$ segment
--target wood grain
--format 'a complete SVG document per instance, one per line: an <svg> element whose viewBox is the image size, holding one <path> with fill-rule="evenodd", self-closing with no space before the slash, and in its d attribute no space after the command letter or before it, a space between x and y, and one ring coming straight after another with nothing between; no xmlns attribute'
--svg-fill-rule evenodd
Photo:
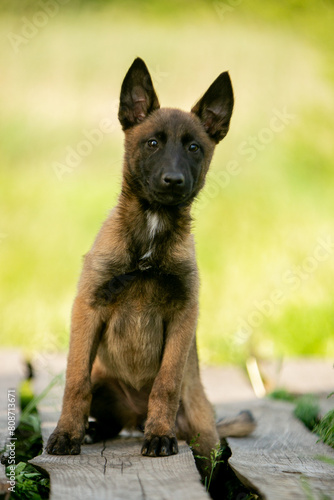
<svg viewBox="0 0 334 500"><path fill-rule="evenodd" d="M30 461L48 471L51 479L51 500L70 500L74 498L107 500L141 500L145 499L156 500L167 499L184 500L185 498L203 500L209 498L200 482L191 451L185 443L179 443L179 454L169 457L152 458L144 457L140 454L142 439L132 437L128 438L121 437L103 444L86 445L82 447L81 455L73 456L52 456L44 454Z"/></svg>
<svg viewBox="0 0 334 500"><path fill-rule="evenodd" d="M235 439L229 438L228 442L232 451L232 455L229 461L235 472L245 484L256 488L266 500L296 500L300 499L317 500L334 499L334 467L319 460L316 456L325 456L334 459L334 450L325 444L318 442L317 436L308 431L304 425L293 416L293 404L265 399L260 401L250 402L248 406L252 411L259 425L251 437ZM241 406L230 405L219 409L219 413L232 414Z"/></svg>
<svg viewBox="0 0 334 500"><path fill-rule="evenodd" d="M223 396L220 392L215 396L213 387L211 396L216 401L217 417L232 416L244 409L251 409L258 423L257 428L252 436L236 439L228 438L232 453L230 463L236 473L246 485L255 487L266 500L317 500L334 499L334 467L317 460L317 454L334 458L334 451L326 445L317 442L317 437L308 431L293 415L294 406L288 403L266 399L256 400L246 386L242 385L240 395L244 396L244 401L219 404ZM83 447L81 455L61 457L45 455L35 458L32 462L47 470L51 477L51 500L76 498L89 499L177 499L208 498L200 483L191 452L185 444L180 444L180 454L172 457L162 458L148 458L140 456L141 438L123 438L107 442L105 448L101 443ZM40 405L43 437L45 441L56 425L61 406L62 385L54 387ZM64 357L52 356L45 365L44 360L37 374L35 385L37 393L43 390L54 376L65 368ZM223 368L214 372L215 383L222 379L229 379L231 388L240 377L229 377L230 372ZM207 377L207 384L212 375L211 370Z"/></svg>

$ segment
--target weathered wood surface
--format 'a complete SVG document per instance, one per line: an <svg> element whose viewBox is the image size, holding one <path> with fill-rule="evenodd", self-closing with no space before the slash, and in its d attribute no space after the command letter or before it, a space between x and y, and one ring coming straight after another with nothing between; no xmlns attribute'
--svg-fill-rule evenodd
<svg viewBox="0 0 334 500"><path fill-rule="evenodd" d="M140 451L142 438L127 438L121 437L104 444L84 445L80 456L51 456L44 454L34 459L30 462L42 467L50 473L51 483L51 500L71 500L76 497L85 500L91 499L108 500L141 500L145 499L152 500L173 499L177 500L192 499L204 500L209 498L199 480L199 476L191 453L186 443L179 443L179 454L169 457L151 458L141 456Z"/></svg>
<svg viewBox="0 0 334 500"><path fill-rule="evenodd" d="M31 460L32 464L40 466L50 474L51 486L50 500L72 500L77 497L83 500L138 500L162 500L184 500L185 498L203 500L209 498L200 482L200 478L190 448L183 442L179 442L179 454L174 456L157 458L143 457L140 452L143 438L122 436L114 440L92 445L83 445L80 456L52 456L45 453ZM38 408L42 423L42 432L44 443L55 427L60 413L63 388L62 384L57 384L40 403ZM40 363L35 363L35 393L42 392L56 374L64 370L66 359L62 356L51 355L40 359Z"/></svg>
<svg viewBox="0 0 334 500"><path fill-rule="evenodd" d="M293 405L283 402L256 399L245 372L235 367L205 368L202 373L204 385L211 401L215 403L218 417L233 415L244 409L252 409L259 426L250 438L228 439L232 452L231 465L242 481L258 490L265 500L285 500L300 499L315 500L334 499L334 467L319 461L315 456L320 455L334 458L333 449L317 442L317 437L308 431L293 415ZM184 443L180 443L180 454L173 457L153 459L140 456L141 438L123 438L106 442L105 448L102 444L83 446L81 456L59 457L43 455L34 459L33 463L40 465L51 474L51 500L77 498L125 499L132 498L163 499L208 498L200 484L191 453ZM285 365L284 371L291 377L277 379L283 381L286 389L298 392L311 392L308 388L315 388L322 393L328 392L328 382L332 374L327 363L323 363L321 378L324 382L315 384L313 380L317 378L319 363L309 361L307 370L305 364L292 361ZM63 386L58 384L39 405L44 441L55 427L60 412ZM39 393L46 387L54 376L65 369L66 359L63 355L40 355L37 364L37 376L35 382L35 392ZM331 403L329 399L325 404L327 412ZM276 371L274 363L270 370Z"/></svg>
<svg viewBox="0 0 334 500"><path fill-rule="evenodd" d="M303 359L284 359L281 361L263 361L259 363L261 373L269 383L268 391L278 388L284 388L290 392L299 394L306 393L328 394L334 391L334 376L333 359L301 358Z"/></svg>
<svg viewBox="0 0 334 500"><path fill-rule="evenodd" d="M293 416L293 405L289 403L267 400L249 402L248 408L252 410L258 424L257 428L252 435L246 438L229 438L228 442L232 451L232 455L229 461L232 467L244 484L252 486L267 500L296 500L301 499L315 500L334 499L334 467L319 460L317 456L325 456L334 459L334 450L323 443L317 443L317 436L308 431L303 424ZM218 406L218 415L231 415L240 409L240 404Z"/></svg>
<svg viewBox="0 0 334 500"><path fill-rule="evenodd" d="M20 352L16 350L3 349L0 354L0 449L3 449L9 436L8 431L8 389L17 389L24 375L24 367L23 358ZM0 463L0 495L5 495L8 491L7 479L4 466ZM19 419L19 404L20 404L18 391L16 391L16 425L18 425Z"/></svg>
<svg viewBox="0 0 334 500"><path fill-rule="evenodd" d="M201 372L201 377L204 388L209 400L214 404L225 402L229 402L246 401L256 399L255 395L246 372L237 366L227 365L228 366L210 367L202 367Z"/></svg>

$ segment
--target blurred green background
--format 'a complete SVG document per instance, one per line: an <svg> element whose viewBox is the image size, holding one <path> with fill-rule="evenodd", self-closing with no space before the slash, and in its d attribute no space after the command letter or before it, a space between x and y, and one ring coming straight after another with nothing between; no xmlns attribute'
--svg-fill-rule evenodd
<svg viewBox="0 0 334 500"><path fill-rule="evenodd" d="M67 349L70 313L82 261L108 211L115 204L120 187L123 139L117 119L117 103L122 79L136 55L142 57L149 67L162 105L189 109L222 70L230 71L236 100L230 133L216 151L206 187L194 208L194 227L201 278L200 316L198 334L201 360L207 363L243 362L251 355L261 358L334 355L333 273L334 269L334 160L334 65L334 5L332 1L257 1L227 0L222 2L173 0L133 2L56 0L24 1L2 1L0 9L1 46L0 125L1 146L0 157L0 216L1 345L23 347L26 351ZM107 123L109 129L97 130Z"/></svg>

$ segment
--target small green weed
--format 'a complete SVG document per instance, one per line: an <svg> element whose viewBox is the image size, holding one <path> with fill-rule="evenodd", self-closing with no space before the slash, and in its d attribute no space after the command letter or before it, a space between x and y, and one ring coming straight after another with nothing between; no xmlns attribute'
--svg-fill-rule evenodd
<svg viewBox="0 0 334 500"><path fill-rule="evenodd" d="M330 465L334 466L334 459L330 457L320 455L316 455L318 456L315 456L315 459L319 460Z"/></svg>
<svg viewBox="0 0 334 500"><path fill-rule="evenodd" d="M326 444L334 448L334 409L326 413L319 423L315 426L314 430L319 436L322 441Z"/></svg>
<svg viewBox="0 0 334 500"><path fill-rule="evenodd" d="M314 429L314 432L316 432L324 443L334 448L334 408L326 413L322 419L317 424ZM328 398L333 397L334 393L328 394Z"/></svg>
<svg viewBox="0 0 334 500"><path fill-rule="evenodd" d="M203 468L207 473L203 481L204 486L214 500L223 498L226 500L233 500L237 498L241 500L253 500L261 498L246 488L240 481L232 470L228 463L228 459L231 455L231 451L228 445L218 444L211 450L210 457L205 457L197 454L196 452L199 447L199 443L197 442L199 434L191 440L189 445L192 450L195 459L208 464ZM217 468L220 463L221 465L218 472Z"/></svg>
<svg viewBox="0 0 334 500"><path fill-rule="evenodd" d="M301 476L301 484L303 489L307 496L307 500L316 500L317 497L313 495L312 489L310 485L307 477L303 476ZM314 457L314 458L330 465L334 466L334 459L330 457L319 455L318 455ZM330 499L332 498L327 495L322 493L320 499L321 500L332 500Z"/></svg>
<svg viewBox="0 0 334 500"><path fill-rule="evenodd" d="M301 396L297 399L294 414L298 419L302 421L307 428L312 431L315 430L316 425L319 423L320 417L319 419L320 408L315 396L309 394L307 395Z"/></svg>
<svg viewBox="0 0 334 500"><path fill-rule="evenodd" d="M301 475L300 480L301 486L306 496L305 498L308 500L317 500L318 497L319 499L320 500L330 500L332 499L328 496L322 493L320 493L320 497L314 495L314 493L310 485L307 477Z"/></svg>
<svg viewBox="0 0 334 500"><path fill-rule="evenodd" d="M226 456L223 460L223 452L226 450L219 443L211 450L210 457L202 456L195 453L197 451L194 449L200 446L197 440L201 434L196 434L198 435L192 438L189 445L195 457L193 458L202 460L205 462L209 462L205 468L203 469L209 474L204 477L204 484L206 491L209 491L211 484L214 471L219 463L226 463Z"/></svg>
<svg viewBox="0 0 334 500"><path fill-rule="evenodd" d="M196 454L195 457L209 462L207 466L203 469L209 472L204 481L204 485L207 491L210 490L213 474L218 464L225 463L226 460L223 459L225 449L218 443L210 452L210 457L201 456Z"/></svg>
<svg viewBox="0 0 334 500"><path fill-rule="evenodd" d="M44 472L38 470L33 466L24 462L19 462L16 467L15 476L15 491L11 493L11 499L16 500L43 500L49 498L50 482L48 475Z"/></svg>
<svg viewBox="0 0 334 500"><path fill-rule="evenodd" d="M299 396L295 396L284 389L277 389L268 395L269 398L279 400L287 401L295 404L294 414L309 430L313 431L315 427L319 422L319 418L320 408L317 399L314 395L310 394Z"/></svg>
<svg viewBox="0 0 334 500"><path fill-rule="evenodd" d="M281 388L279 388L268 394L268 396L270 399L281 400L290 402L294 402L296 398L290 393L286 390Z"/></svg>

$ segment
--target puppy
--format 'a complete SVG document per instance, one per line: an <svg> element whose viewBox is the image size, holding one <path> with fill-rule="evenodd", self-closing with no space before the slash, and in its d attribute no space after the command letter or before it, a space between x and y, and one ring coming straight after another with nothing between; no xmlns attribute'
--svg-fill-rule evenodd
<svg viewBox="0 0 334 500"><path fill-rule="evenodd" d="M125 150L122 187L118 203L103 225L85 259L72 314L71 336L62 412L57 427L50 437L46 449L49 454L78 454L87 428L89 415L96 418L96 438L112 438L122 429L140 427L145 431L141 454L152 457L165 456L178 453L177 437L190 442L196 437L196 453L207 458L228 429L234 434L233 422L216 426L213 410L205 395L200 379L195 335L198 312L198 292L199 284L193 237L191 233L191 205L204 184L215 147L228 133L234 100L231 82L227 72L221 73L190 112L161 107L145 63L137 57L126 75L121 88L119 117L125 136ZM253 419L243 416L235 421L240 427L237 434L246 434L254 428Z"/></svg>

